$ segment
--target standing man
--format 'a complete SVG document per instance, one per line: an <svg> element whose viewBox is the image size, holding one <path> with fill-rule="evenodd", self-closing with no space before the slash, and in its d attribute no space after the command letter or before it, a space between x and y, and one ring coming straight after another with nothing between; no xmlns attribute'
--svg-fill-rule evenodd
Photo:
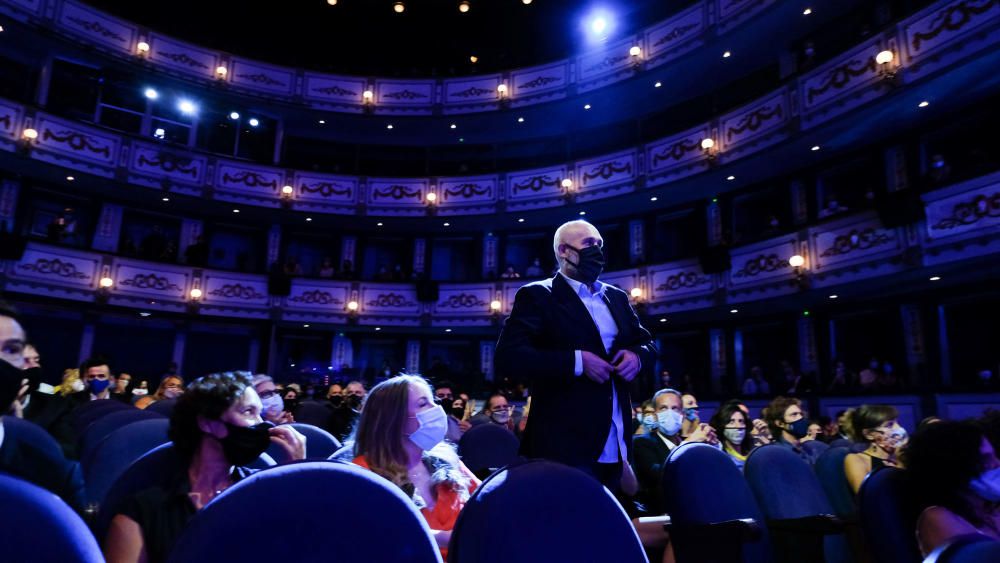
<svg viewBox="0 0 1000 563"><path fill-rule="evenodd" d="M557 461L586 471L612 490L632 494L636 488L635 477L629 465L631 406L627 386L643 369L651 369L655 362L655 352L650 333L641 326L625 291L597 280L605 265L602 238L597 229L587 221L577 220L562 224L554 233L553 248L560 270L553 278L527 284L518 290L513 307L499 338L495 355L497 378L530 378L532 387L532 412L521 443L522 455ZM567 419L568 408L575 414Z"/></svg>

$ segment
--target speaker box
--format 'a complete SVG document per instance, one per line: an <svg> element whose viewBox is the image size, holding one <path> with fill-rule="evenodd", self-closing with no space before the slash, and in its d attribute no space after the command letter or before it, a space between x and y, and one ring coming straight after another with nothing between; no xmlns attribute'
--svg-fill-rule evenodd
<svg viewBox="0 0 1000 563"><path fill-rule="evenodd" d="M416 282L416 293L418 301L422 302L433 303L439 301L439 285L437 281L425 280Z"/></svg>
<svg viewBox="0 0 1000 563"><path fill-rule="evenodd" d="M728 247L724 246L712 246L704 249L700 254L699 261L703 272L707 274L712 274L724 272L730 269L731 265L730 253Z"/></svg>
<svg viewBox="0 0 1000 563"><path fill-rule="evenodd" d="M925 217L925 208L918 192L912 188L878 195L876 202L876 207L878 215L884 227L893 228L907 225L917 222Z"/></svg>
<svg viewBox="0 0 1000 563"><path fill-rule="evenodd" d="M4 233L0 233L0 260L10 260L17 261L21 259L25 251L27 242L26 238L18 235Z"/></svg>

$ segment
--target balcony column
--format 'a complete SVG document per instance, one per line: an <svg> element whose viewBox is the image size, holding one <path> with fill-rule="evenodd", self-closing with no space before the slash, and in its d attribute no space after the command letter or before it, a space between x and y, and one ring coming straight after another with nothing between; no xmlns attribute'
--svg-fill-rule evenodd
<svg viewBox="0 0 1000 563"><path fill-rule="evenodd" d="M12 233L15 232L17 202L21 185L19 181L14 179L4 179L0 184L0 232Z"/></svg>
<svg viewBox="0 0 1000 563"><path fill-rule="evenodd" d="M499 277L500 273L498 262L499 262L499 239L491 233L487 233L483 240L483 253L482 276L486 279L495 279Z"/></svg>
<svg viewBox="0 0 1000 563"><path fill-rule="evenodd" d="M913 385L924 384L926 377L926 368L927 358L925 340L926 342L923 319L921 313L920 306L916 304L902 304L900 309L902 328L906 353L906 358L909 375L908 384Z"/></svg>
<svg viewBox="0 0 1000 563"><path fill-rule="evenodd" d="M706 207L706 214L707 236L708 246L717 246L723 242L723 231L721 209L717 200L713 199Z"/></svg>
<svg viewBox="0 0 1000 563"><path fill-rule="evenodd" d="M353 367L353 342L343 333L336 333L332 340L332 347L330 365L332 365L334 370L338 372L345 366L349 368Z"/></svg>
<svg viewBox="0 0 1000 563"><path fill-rule="evenodd" d="M119 205L104 203L101 212L95 231L92 246L93 250L115 253L118 251L122 225L123 213L123 208Z"/></svg>
<svg viewBox="0 0 1000 563"><path fill-rule="evenodd" d="M187 327L179 327L175 334L172 356L172 361L177 367L179 373L183 373L184 360L187 336Z"/></svg>
<svg viewBox="0 0 1000 563"><path fill-rule="evenodd" d="M185 218L182 221L178 251L178 255L181 260L186 263L185 251L191 245L196 243L198 238L203 232L203 221L195 219Z"/></svg>
<svg viewBox="0 0 1000 563"><path fill-rule="evenodd" d="M907 170L907 164L904 150L902 146L897 145L885 149L885 166L887 191L894 192L908 188L910 185Z"/></svg>
<svg viewBox="0 0 1000 563"><path fill-rule="evenodd" d="M39 71L37 86L35 94L35 104L40 107L44 108L47 104L53 69L53 58L50 56L45 58L44 64Z"/></svg>
<svg viewBox="0 0 1000 563"><path fill-rule="evenodd" d="M270 270L271 265L279 262L281 255L281 248L282 230L280 225L275 224L271 226L268 235L267 260L267 266Z"/></svg>
<svg viewBox="0 0 1000 563"><path fill-rule="evenodd" d="M480 358L481 368L485 381L493 382L495 377L494 364L494 355L496 344L495 340L485 340L480 342Z"/></svg>
<svg viewBox="0 0 1000 563"><path fill-rule="evenodd" d="M936 311L936 315L938 338L938 342L940 353L940 385L947 388L952 385L952 376L946 312L946 307L943 305L938 305Z"/></svg>
<svg viewBox="0 0 1000 563"><path fill-rule="evenodd" d="M357 274L360 270L355 258L356 257L357 239L355 236L344 236L341 240L341 257L340 255L341 264L337 266L338 271L343 271L343 262L348 261L352 264L352 270Z"/></svg>
<svg viewBox="0 0 1000 563"><path fill-rule="evenodd" d="M800 181L796 180L791 182L790 187L790 193L792 205L793 225L800 226L808 223L808 196L805 184Z"/></svg>
<svg viewBox="0 0 1000 563"><path fill-rule="evenodd" d="M420 364L421 344L419 340L414 339L407 341L406 352L406 372L412 374L420 374Z"/></svg>
<svg viewBox="0 0 1000 563"><path fill-rule="evenodd" d="M634 265L646 262L645 243L645 224L642 219L629 221L629 240L630 244L629 249L630 264Z"/></svg>
<svg viewBox="0 0 1000 563"><path fill-rule="evenodd" d="M815 323L812 317L804 315L797 320L797 332L799 363L799 370L801 374L805 375L811 372L815 374L818 382L819 374L819 365L817 348Z"/></svg>
<svg viewBox="0 0 1000 563"><path fill-rule="evenodd" d="M710 363L710 369L711 387L714 394L721 394L723 389L723 381L727 372L727 335L725 329L711 329L709 332L711 362Z"/></svg>
<svg viewBox="0 0 1000 563"><path fill-rule="evenodd" d="M425 268L427 249L426 239L422 238L418 238L414 240L414 247L412 268L413 274L422 274L425 272Z"/></svg>

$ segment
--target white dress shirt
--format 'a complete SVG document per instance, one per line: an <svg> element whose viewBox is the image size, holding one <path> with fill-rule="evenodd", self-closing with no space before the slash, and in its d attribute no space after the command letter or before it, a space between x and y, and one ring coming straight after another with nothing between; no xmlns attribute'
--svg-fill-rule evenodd
<svg viewBox="0 0 1000 563"><path fill-rule="evenodd" d="M563 275L563 277L570 285L581 300L599 331L606 352L609 352L618 332L618 328L605 300L606 285L600 282L595 282L596 292L592 292L580 282ZM624 424L618 402L617 391L612 383L612 411L611 416L612 424L607 440L600 456L597 461L601 463L616 463L625 459L627 450L624 441ZM583 374L582 350L575 350L575 358L574 375L579 376Z"/></svg>

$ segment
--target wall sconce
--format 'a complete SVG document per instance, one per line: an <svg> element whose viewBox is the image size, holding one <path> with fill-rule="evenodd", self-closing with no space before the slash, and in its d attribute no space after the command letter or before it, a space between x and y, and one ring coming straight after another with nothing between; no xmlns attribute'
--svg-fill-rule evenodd
<svg viewBox="0 0 1000 563"><path fill-rule="evenodd" d="M370 89L365 89L362 94L363 109L366 114L371 114L374 110L374 92Z"/></svg>
<svg viewBox="0 0 1000 563"><path fill-rule="evenodd" d="M108 276L103 276L99 281L99 287L103 290L109 290L113 287L114 283L113 279Z"/></svg>
<svg viewBox="0 0 1000 563"><path fill-rule="evenodd" d="M498 290L493 300L492 299L489 305L490 309L490 316L492 324L498 324L501 317L502 307L501 294Z"/></svg>
<svg viewBox="0 0 1000 563"><path fill-rule="evenodd" d="M215 70L216 78L223 81L227 78L228 71L227 67L220 65Z"/></svg>
<svg viewBox="0 0 1000 563"><path fill-rule="evenodd" d="M569 202L571 202L575 199L576 191L574 187L574 184L571 178L563 178L560 183L564 198Z"/></svg>
<svg viewBox="0 0 1000 563"><path fill-rule="evenodd" d="M788 258L788 263L793 269L796 278L796 282L800 288L804 289L808 287L808 281L805 275L804 269L805 259L802 255L796 254Z"/></svg>
<svg viewBox="0 0 1000 563"><path fill-rule="evenodd" d="M101 275L98 282L98 288L95 297L95 301L102 304L107 302L114 284L114 280L110 275L110 266L106 264L102 266Z"/></svg>
<svg viewBox="0 0 1000 563"><path fill-rule="evenodd" d="M190 300L194 302L200 301L203 295L202 291L199 287L195 287L190 290L189 295Z"/></svg>
<svg viewBox="0 0 1000 563"><path fill-rule="evenodd" d="M356 324L358 319L359 311L359 303L356 299L357 292L352 292L352 299L346 303L346 308L348 316L348 324Z"/></svg>
<svg viewBox="0 0 1000 563"><path fill-rule="evenodd" d="M282 186L280 200L283 208L288 208L292 207L294 190L293 186L289 185Z"/></svg>
<svg viewBox="0 0 1000 563"><path fill-rule="evenodd" d="M629 49L629 53L631 64L634 70L638 71L641 67L642 63L642 51L640 46L634 45Z"/></svg>
<svg viewBox="0 0 1000 563"><path fill-rule="evenodd" d="M882 50L875 56L875 60L878 66L878 72L883 79L892 80L896 77L895 67L893 64L895 57L894 53L890 50Z"/></svg>
<svg viewBox="0 0 1000 563"><path fill-rule="evenodd" d="M36 129L28 127L23 130L20 138L17 143L19 150L26 152L30 151L31 145L35 143L39 135Z"/></svg>
<svg viewBox="0 0 1000 563"><path fill-rule="evenodd" d="M136 46L136 51L137 55L141 58L145 58L149 56L150 47L149 43L141 39Z"/></svg>
<svg viewBox="0 0 1000 563"><path fill-rule="evenodd" d="M499 102L502 107L508 107L510 102L509 94L507 84L502 83L497 86L497 91Z"/></svg>

